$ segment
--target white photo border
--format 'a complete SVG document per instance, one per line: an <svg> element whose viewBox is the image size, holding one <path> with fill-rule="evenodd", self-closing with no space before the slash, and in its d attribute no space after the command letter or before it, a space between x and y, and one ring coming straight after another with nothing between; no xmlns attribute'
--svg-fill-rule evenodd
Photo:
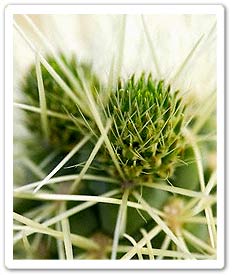
<svg viewBox="0 0 232 275"><path fill-rule="evenodd" d="M8 269L220 269L224 267L224 248L225 220L224 222L225 210L224 200L225 196L224 175L225 170L224 159L224 90L224 8L222 5L129 5L112 5L80 5L14 5L8 5L5 9L5 111L5 148L7 148L7 154L5 154L5 264ZM217 242L218 244L216 260L204 260L196 262L192 260L170 260L154 261L130 261L88 260L78 261L60 260L14 260L13 257L13 162L13 14L67 14L75 14L175 14L215 14L217 18L217 168L217 178L219 183L217 189L217 214L218 225Z"/></svg>

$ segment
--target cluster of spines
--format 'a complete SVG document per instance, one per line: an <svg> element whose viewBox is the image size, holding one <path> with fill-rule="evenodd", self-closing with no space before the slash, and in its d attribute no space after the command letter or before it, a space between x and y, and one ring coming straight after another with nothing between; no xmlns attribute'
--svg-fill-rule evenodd
<svg viewBox="0 0 232 275"><path fill-rule="evenodd" d="M115 152L126 179L120 185L124 189L142 181L148 181L157 178L166 178L172 176L175 167L182 155L182 151L186 151L184 138L182 131L184 124L184 114L185 108L179 91L172 91L170 86L166 85L164 80L157 81L150 75L142 74L137 81L134 75L126 81L119 81L118 86L109 96L110 100L104 108L109 111L103 114L112 119L112 126L108 133L108 137ZM42 67L43 82L45 89L48 109L61 113L63 112L72 114L74 118L80 116L80 111L77 106L64 92L46 70ZM155 189L150 190L143 186L143 195L151 204L159 202L159 210L163 204L167 225L174 231L183 225L174 214L182 215L182 201L178 199L168 200L169 194ZM82 134L72 122L69 126L69 121L63 121L56 118L49 118L51 130L50 144L55 150L57 146L66 147L68 152L78 140ZM75 67L81 66L89 87L93 88L92 92L97 103L100 84L96 76L92 74L91 67L85 64L78 64L75 58L69 60L62 55L63 60L76 78L80 86L85 89ZM36 77L35 66L32 66L26 77L23 89L27 103L33 106L39 106L38 86ZM110 206L110 213L105 206L98 209L98 215L106 220L105 224L101 224L98 229L111 235L114 227L117 209ZM97 163L101 165L104 175L110 171L115 174L116 170L110 156L100 150L96 157ZM37 125L39 115L31 113L28 117L28 127L34 135L42 136L41 130ZM93 181L85 185L85 194L97 194L102 193L102 188L112 188ZM52 57L47 57L48 61L56 72L60 75L71 89L75 92L75 88L62 72L60 67ZM98 128L93 118L87 118L95 133L99 135ZM142 223L138 221L138 224L127 226L132 233L137 232ZM88 152L81 150L80 154L84 155L84 161L91 151L90 147ZM148 197L146 191L153 196ZM91 146L95 140L91 140ZM69 173L68 169L64 170Z"/></svg>

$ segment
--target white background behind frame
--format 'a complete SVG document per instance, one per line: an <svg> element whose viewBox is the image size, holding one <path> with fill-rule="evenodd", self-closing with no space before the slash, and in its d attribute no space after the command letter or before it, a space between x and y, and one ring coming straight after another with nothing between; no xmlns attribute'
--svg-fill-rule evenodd
<svg viewBox="0 0 232 275"><path fill-rule="evenodd" d="M42 264L44 268L77 268L77 261L52 261L39 261L27 260L26 262L22 260L13 261L12 246L12 211L12 203L8 198L12 197L13 186L12 185L13 179L12 177L13 173L9 173L12 169L12 158L13 154L12 141L9 137L13 136L12 126L13 118L13 98L11 93L7 92L5 95L5 106L7 106L7 115L5 116L6 122L5 124L6 128L5 145L7 149L7 153L5 156L5 167L8 173L5 173L7 185L5 185L6 196L5 203L5 216L6 220L5 239L11 241L7 243L5 254L7 266L13 268L41 268ZM224 224L223 215L224 203L223 196L224 190L223 185L219 186L218 207L219 211L218 216L218 224L221 224L218 228L218 256L218 260L211 260L197 261L197 266L195 261L166 261L156 262L156 266L154 267L154 263L150 264L146 260L144 264L139 261L125 261L121 262L117 261L92 261L86 260L82 263L78 262L78 268L103 268L118 268L120 263L120 268L168 268L167 265L170 269L177 268L219 268L223 266L223 253L224 249L222 244L224 243ZM220 114L218 118L218 169L221 173L217 175L223 182L224 160L223 148L224 140L224 130L223 119L224 107L223 105L224 99L223 95L224 77L223 71L224 67L224 59L222 58L224 50L224 45L223 8L220 6L203 6L199 6L204 13L209 13L209 10L217 14L217 24L218 22L217 38L220 43L217 50L217 59L218 63L217 68L218 72L217 77L218 88L217 92L218 96L218 113ZM13 48L12 33L13 25L11 19L12 13L45 13L37 7L33 6L34 11L28 11L28 7L18 6L8 6L6 13L6 48L6 70L5 79L6 91L13 91L13 83L12 78L13 66ZM139 6L139 13L146 13L142 7L145 7L145 10L149 9L152 13L162 13L162 9L167 11L167 5L160 10L156 8L156 12L152 11L148 6ZM99 13L95 10L89 11L93 9L102 10L102 6L81 6L85 9L91 9L87 12L83 10L83 13ZM187 10L185 13L197 13L197 6L185 6ZM68 13L75 13L72 7L63 5L61 13L64 13L64 10ZM127 9L132 7L122 6L117 13L129 13ZM57 13L47 7L50 6L45 6L46 13ZM172 11L178 10L182 14L181 6L176 6ZM79 8L77 13L82 13ZM70 11L66 11L67 6ZM135 11L135 5L132 10ZM203 10L207 8L208 12ZM55 5L50 8L54 9ZM108 6L113 9L113 6ZM105 8L103 13L106 13ZM113 13L116 13L115 8ZM15 9L22 9L16 11Z"/></svg>

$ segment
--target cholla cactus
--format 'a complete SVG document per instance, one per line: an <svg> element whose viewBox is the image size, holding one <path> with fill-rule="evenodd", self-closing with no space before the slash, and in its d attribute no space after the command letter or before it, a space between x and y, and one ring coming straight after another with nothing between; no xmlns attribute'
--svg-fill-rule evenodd
<svg viewBox="0 0 232 275"><path fill-rule="evenodd" d="M199 44L200 38L177 69L172 79L166 79L162 73L149 73L148 69L143 73L134 71L130 78L120 75L125 27L124 19L120 48L119 64L111 63L111 70L107 76L107 81L93 73L90 65L78 62L75 57L67 58L66 53L44 57L36 51L36 62L26 73L21 89L26 104L15 103L15 106L25 110L26 127L30 130L33 146L26 143L28 150L17 156L18 161L22 166L22 159L27 158L26 179L17 176L21 171L17 169L15 177L14 200L14 258L21 259L111 259L216 259L216 172L215 159L216 151L214 135L215 123L215 95L206 102L188 100L184 85L180 87L180 91L174 89L175 77L179 78ZM152 47L148 30L143 19L143 26L149 46ZM38 35L42 35L27 17L29 23ZM53 157L58 149L59 157ZM42 62L41 73L37 72ZM37 175L30 177L31 172ZM44 97L41 103L41 93ZM153 48L152 55L155 59Z"/></svg>

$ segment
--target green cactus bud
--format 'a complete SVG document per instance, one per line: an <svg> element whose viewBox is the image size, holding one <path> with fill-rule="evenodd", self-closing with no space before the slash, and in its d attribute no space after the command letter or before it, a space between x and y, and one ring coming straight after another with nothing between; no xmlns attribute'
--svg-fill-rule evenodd
<svg viewBox="0 0 232 275"><path fill-rule="evenodd" d="M137 81L133 75L128 81L119 83L118 88L109 104L109 109L112 114L113 123L112 130L110 134L110 139L113 145L123 171L127 180L135 182L137 177L145 177L147 180L157 178L166 178L172 176L175 167L182 152L183 148L184 137L181 130L184 124L184 106L178 91L173 92L169 86L163 80L159 81L154 80L150 74L147 78L143 73Z"/></svg>
<svg viewBox="0 0 232 275"><path fill-rule="evenodd" d="M27 113L26 120L26 126L40 141L44 141L44 144L50 147L66 151L73 147L80 138L82 134L73 122L72 120L66 120L54 117L48 117L49 134L50 132L48 141L44 139L42 129L39 122L38 124L40 114L36 113ZM80 117L80 113L76 104L57 83L55 79L50 74L43 65L41 69L46 101L47 109L57 113L75 117ZM60 58L69 70L78 84L78 87L74 85L67 76L66 76L57 62L52 56L48 56L46 59L49 64L64 81L72 91L72 92L77 94L79 93L78 89L84 88L83 87L81 78L78 72L81 71L83 76L87 80L92 90L99 89L99 81L96 75L92 73L92 68L90 64L78 62L74 56L68 58L64 55L60 53ZM25 103L30 105L40 107L39 98L38 85L35 65L32 65L28 71L27 75L25 77L21 88L25 97Z"/></svg>

